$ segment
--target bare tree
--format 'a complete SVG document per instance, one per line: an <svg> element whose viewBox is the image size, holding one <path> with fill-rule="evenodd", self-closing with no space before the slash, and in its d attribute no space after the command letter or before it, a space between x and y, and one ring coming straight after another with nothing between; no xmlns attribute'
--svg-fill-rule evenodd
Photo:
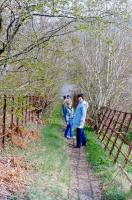
<svg viewBox="0 0 132 200"><path fill-rule="evenodd" d="M130 42L131 40L131 29L123 30L117 27L112 24L103 29L96 24L84 33L79 33L80 43L75 45L78 46L72 55L72 59L74 64L73 70L74 80L82 89L85 93L88 100L91 106L91 115L96 118L99 110L101 106L110 106L118 109L121 105L125 104L125 110L130 109L132 97L131 94L131 85L130 81L131 77L130 75L131 71L131 61L132 63L131 53L132 47ZM77 35L73 37L78 37ZM126 106L126 102L128 103Z"/></svg>

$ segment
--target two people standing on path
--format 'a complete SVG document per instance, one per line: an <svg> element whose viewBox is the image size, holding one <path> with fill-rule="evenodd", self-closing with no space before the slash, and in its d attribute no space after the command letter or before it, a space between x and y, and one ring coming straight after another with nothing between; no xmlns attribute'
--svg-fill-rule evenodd
<svg viewBox="0 0 132 200"><path fill-rule="evenodd" d="M84 126L86 118L87 111L88 107L88 102L85 101L83 95L84 94L80 94L76 97L78 97L78 104L75 113L72 107L72 103L71 99L68 98L68 100L65 99L65 108L64 117L67 124L67 125L64 136L66 137L68 136L68 132L70 132L70 138L73 138L73 129L76 129L76 137L77 143L76 147L79 148L87 143L87 139L84 132Z"/></svg>

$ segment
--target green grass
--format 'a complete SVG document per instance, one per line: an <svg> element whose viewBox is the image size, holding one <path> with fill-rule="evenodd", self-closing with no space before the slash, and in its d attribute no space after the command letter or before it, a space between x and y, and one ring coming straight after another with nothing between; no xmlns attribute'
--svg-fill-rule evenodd
<svg viewBox="0 0 132 200"><path fill-rule="evenodd" d="M121 142L121 140L119 139L117 139L116 144L116 146L113 150L112 155L115 156L117 152L118 149L116 148L120 146ZM129 146L127 144L123 144L121 150L124 154L125 155L127 156ZM115 140L115 138L113 135L110 140L108 145L108 149L111 149ZM118 157L118 163L122 164L123 162L124 164L124 156L120 153ZM132 167L127 166L127 170L132 172ZM105 136L104 141L105 145L106 144L108 140ZM130 161L132 159L132 155L130 155L129 158ZM104 136L100 137L100 139L104 138L102 137Z"/></svg>
<svg viewBox="0 0 132 200"><path fill-rule="evenodd" d="M108 154L102 147L100 142L95 134L92 129L86 127L85 130L87 134L88 140L88 144L86 148L86 154L88 162L91 163L91 164L97 175L100 179L102 186L103 196L103 200L125 200L132 199L131 196L132 195L131 190L125 190L122 183L124 181L124 177L120 175L122 174L120 172L118 175L118 165L113 165L112 160L113 160ZM125 186L127 184L126 182Z"/></svg>
<svg viewBox="0 0 132 200"><path fill-rule="evenodd" d="M47 120L49 124L45 127L41 129L41 136L40 140L36 142L32 142L27 150L21 150L15 147L7 147L4 152L4 155L10 154L13 155L24 156L28 160L29 166L32 166L32 169L30 173L27 178L30 180L32 176L33 177L33 181L27 193L28 197L29 200L66 200L68 192L70 176L69 173L70 173L69 168L70 170L69 163L69 158L67 154L67 147L64 140L62 133L62 129L63 121L60 120L62 114L58 111L58 107L54 112L51 118ZM16 198L18 200L19 198L20 197Z"/></svg>
<svg viewBox="0 0 132 200"><path fill-rule="evenodd" d="M41 129L41 137L39 141L31 143L28 149L24 150L21 150L16 147L8 146L5 149L2 154L6 156L14 155L21 156L25 156L29 164L32 168L26 178L28 179L29 183L31 183L29 189L26 194L28 200L67 200L67 194L69 186L70 178L70 170L69 158L67 154L67 147L64 140L62 133L63 121L61 120L61 116L60 109L56 108L53 113L52 117L47 119L47 126ZM104 196L103 196L102 200L131 200L132 195L132 191L125 191L122 184L122 180L120 174L115 176L118 169L117 165L112 165L112 158L110 158L106 151L102 148L101 144L92 130L93 129L86 128L86 131L88 139L88 144L86 148L86 154L88 162L90 162L97 175L100 179ZM21 199L13 196L12 200L19 200ZM131 173L131 167L130 169Z"/></svg>
<svg viewBox="0 0 132 200"><path fill-rule="evenodd" d="M37 180L33 186L30 192L30 198L34 200L39 200L43 199L48 200L61 199L59 200L67 199L67 192L69 184L69 160L66 149L66 145L64 140L62 136L62 126L63 122L60 119L60 113L57 108L50 119L48 119L48 126L42 129L42 135L41 140L37 146L35 152L30 158L31 163L33 163L37 174L36 173Z"/></svg>

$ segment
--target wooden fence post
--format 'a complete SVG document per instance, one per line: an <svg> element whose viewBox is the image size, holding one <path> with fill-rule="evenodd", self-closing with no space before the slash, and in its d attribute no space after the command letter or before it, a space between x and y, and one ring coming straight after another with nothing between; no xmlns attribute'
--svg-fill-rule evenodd
<svg viewBox="0 0 132 200"><path fill-rule="evenodd" d="M105 146L105 150L107 148L112 137L116 126L121 113L119 112L118 111L114 112L117 113L118 112L118 114L116 120L115 119L114 124L111 130L111 133L109 137Z"/></svg>
<svg viewBox="0 0 132 200"><path fill-rule="evenodd" d="M103 131L107 121L108 120L110 115L112 111L113 110L109 109L104 116L104 123L103 120L101 124L102 126L98 133L99 134L98 138L100 138L101 134ZM105 115L108 114L107 116ZM106 119L105 120L105 118L106 118Z"/></svg>
<svg viewBox="0 0 132 200"><path fill-rule="evenodd" d="M25 105L26 103L25 108L25 124L27 124L27 110L28 100L28 96L26 96L25 99Z"/></svg>
<svg viewBox="0 0 132 200"><path fill-rule="evenodd" d="M115 114L115 110L113 111L110 112L111 115L111 113L112 112L113 112L111 119L108 118L109 122L105 131L103 135L103 138L100 140L103 141L104 140L107 133L112 122ZM110 116L110 115L109 115L109 116Z"/></svg>
<svg viewBox="0 0 132 200"><path fill-rule="evenodd" d="M33 108L34 102L34 97L32 95L31 100L31 104ZM31 110L31 120L33 123L34 119L33 114L33 110Z"/></svg>
<svg viewBox="0 0 132 200"><path fill-rule="evenodd" d="M22 126L24 123L24 118L23 120L24 116L24 101L23 103L24 99L22 96L21 110L22 114Z"/></svg>
<svg viewBox="0 0 132 200"><path fill-rule="evenodd" d="M14 96L12 96L11 99L11 120L10 125L11 131L13 127L14 113Z"/></svg>
<svg viewBox="0 0 132 200"><path fill-rule="evenodd" d="M18 133L19 122L20 120L18 115L16 118L16 121L17 129L16 129ZM17 107L18 113L20 110L20 103L19 105L20 102L19 101L20 97L18 97L17 100ZM18 114L19 116L19 112Z"/></svg>
<svg viewBox="0 0 132 200"><path fill-rule="evenodd" d="M29 120L30 122L31 114L30 110L31 100L31 96L29 96L28 99L28 108L29 106L28 111Z"/></svg>
<svg viewBox="0 0 132 200"><path fill-rule="evenodd" d="M111 155L114 149L116 143L118 139L118 137L120 133L119 133L122 128L123 125L126 117L126 113L123 113L123 116L122 121L120 125L119 131L116 135L115 139L112 146L110 150L110 155ZM115 157L114 161L116 159Z"/></svg>
<svg viewBox="0 0 132 200"><path fill-rule="evenodd" d="M2 133L3 137L2 138L2 149L4 147L5 137L4 138L6 127L6 111L7 101L6 97L7 99L6 95L4 95L3 100L3 120L2 129Z"/></svg>
<svg viewBox="0 0 132 200"><path fill-rule="evenodd" d="M102 108L99 110L101 111L99 120L100 122L97 128L97 133L100 133L100 131L99 131L102 123L104 119L107 112L108 112L108 108L106 107ZM101 113L103 115L101 120ZM104 112L103 114L103 109L105 109Z"/></svg>
<svg viewBox="0 0 132 200"><path fill-rule="evenodd" d="M128 148L127 158L125 158L125 165L128 163L129 157L131 153L132 149L132 142L131 142Z"/></svg>
<svg viewBox="0 0 132 200"><path fill-rule="evenodd" d="M129 147L128 147L127 160L125 157L125 166L128 162L128 160L131 153L132 147L132 142L131 140ZM132 120L132 114L130 114L130 119L129 117L128 123L126 128L126 132L128 132L128 130L131 124Z"/></svg>

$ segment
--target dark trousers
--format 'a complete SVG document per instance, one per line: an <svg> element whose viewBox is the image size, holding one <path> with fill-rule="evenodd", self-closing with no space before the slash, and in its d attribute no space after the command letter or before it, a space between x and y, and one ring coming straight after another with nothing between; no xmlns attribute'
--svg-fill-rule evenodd
<svg viewBox="0 0 132 200"><path fill-rule="evenodd" d="M87 142L87 140L86 136L84 132L84 129L82 128L77 128L77 132L76 136L77 142L77 147L79 147L83 145L85 146Z"/></svg>

